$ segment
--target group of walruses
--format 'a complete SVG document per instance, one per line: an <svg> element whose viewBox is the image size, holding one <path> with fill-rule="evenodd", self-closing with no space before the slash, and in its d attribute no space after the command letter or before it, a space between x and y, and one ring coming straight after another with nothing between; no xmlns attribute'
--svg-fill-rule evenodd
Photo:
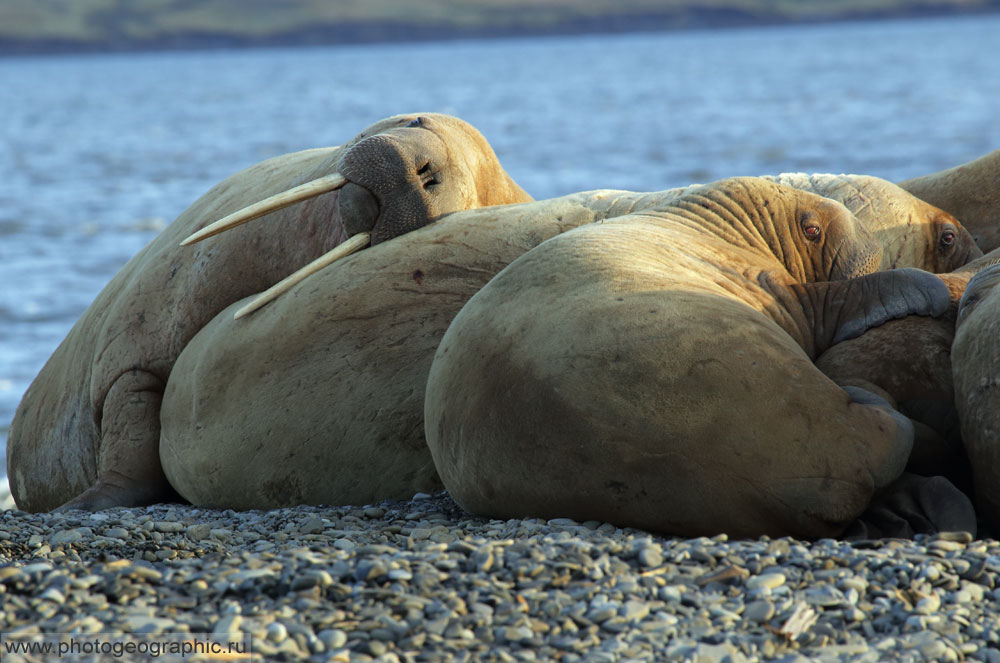
<svg viewBox="0 0 1000 663"><path fill-rule="evenodd" d="M395 116L376 123L343 145L279 156L235 174L208 191L127 264L95 299L30 386L15 415L8 441L8 473L14 498L22 510L99 509L181 499L209 507L260 509L300 504L362 504L445 487L463 508L485 516L594 519L676 535L902 536L944 530L992 533L1000 524L997 464L1000 423L1000 265L1000 151L947 171L896 184L866 175L794 175L732 178L653 194L600 189L536 202L506 174L482 134L458 118L429 113Z"/></svg>

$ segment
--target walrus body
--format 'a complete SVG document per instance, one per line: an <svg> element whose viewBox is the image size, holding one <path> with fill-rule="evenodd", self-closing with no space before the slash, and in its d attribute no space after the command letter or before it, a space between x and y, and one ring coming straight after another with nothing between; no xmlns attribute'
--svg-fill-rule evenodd
<svg viewBox="0 0 1000 663"><path fill-rule="evenodd" d="M961 301L952 352L952 367L955 389L955 401L961 423L962 439L971 464L977 511L995 537L1000 530L1000 418L1000 297L1000 264L982 270L970 280Z"/></svg>
<svg viewBox="0 0 1000 663"><path fill-rule="evenodd" d="M425 413L426 439L445 487L465 509L494 517L551 516L597 519L680 535L699 534L833 536L864 511L874 491L902 473L913 441L910 422L864 390L842 390L813 366L812 358L835 341L859 334L870 326L910 313L941 314L947 305L947 290L937 277L917 270L871 273L880 265L880 247L842 205L756 178L737 178L696 189L665 208L570 231L550 240L518 259L475 295L452 322L436 354L428 380Z"/></svg>
<svg viewBox="0 0 1000 663"><path fill-rule="evenodd" d="M996 150L973 161L936 173L910 179L900 183L901 187L921 199L952 214L967 228L982 251L988 253L1000 247L1000 150Z"/></svg>
<svg viewBox="0 0 1000 663"><path fill-rule="evenodd" d="M160 454L167 477L180 494L194 504L230 508L272 508L297 504L361 504L441 487L423 437L424 388L434 352L449 323L465 302L507 264L544 240L569 229L659 203L658 196L607 191L577 194L553 200L453 213L424 228L362 252L318 272L263 309L236 321L227 309L205 326L187 345L174 366L163 401Z"/></svg>
<svg viewBox="0 0 1000 663"><path fill-rule="evenodd" d="M192 337L230 303L265 289L361 229L371 232L373 244L422 225L442 214L458 209L531 199L503 171L488 144L474 128L454 118L429 114L396 116L374 124L342 147L310 150L268 160L228 178L199 199L135 257L109 283L68 334L27 391L15 414L7 444L7 461L12 493L20 509L40 512L58 507L95 509L148 503L173 496L159 463L160 409L163 391L175 361ZM344 172L347 186L273 213L266 224L247 225L193 247L178 246L185 236L247 204L335 172Z"/></svg>

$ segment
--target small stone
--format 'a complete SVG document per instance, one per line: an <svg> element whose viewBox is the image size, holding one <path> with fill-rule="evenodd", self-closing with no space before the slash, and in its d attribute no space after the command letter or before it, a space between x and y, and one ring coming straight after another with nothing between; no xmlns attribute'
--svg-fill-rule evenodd
<svg viewBox="0 0 1000 663"><path fill-rule="evenodd" d="M268 624L265 633L265 637L270 641L279 644L287 638L288 634L287 629L283 623L278 621L275 621Z"/></svg>
<svg viewBox="0 0 1000 663"><path fill-rule="evenodd" d="M238 614L232 614L219 618L216 622L212 631L215 635L236 635L240 634L240 627L242 623L242 616Z"/></svg>
<svg viewBox="0 0 1000 663"><path fill-rule="evenodd" d="M206 523L199 523L189 526L185 531L185 536L192 541L200 541L209 537L211 533L211 528Z"/></svg>
<svg viewBox="0 0 1000 663"><path fill-rule="evenodd" d="M355 579L361 581L374 580L387 574L388 570L382 562L362 562L357 568L354 575Z"/></svg>
<svg viewBox="0 0 1000 663"><path fill-rule="evenodd" d="M116 539L125 540L129 539L129 533L127 529L120 527L112 527L105 530L103 534L107 537Z"/></svg>
<svg viewBox="0 0 1000 663"><path fill-rule="evenodd" d="M483 573L489 571L493 566L495 558L492 551L488 546L484 546L471 555L471 559L479 573Z"/></svg>
<svg viewBox="0 0 1000 663"><path fill-rule="evenodd" d="M663 562L661 549L657 546L645 546L639 550L637 557L641 565L647 568L652 568L659 567Z"/></svg>
<svg viewBox="0 0 1000 663"><path fill-rule="evenodd" d="M927 615L934 613L940 608L941 602L940 598L936 592L933 592L919 600L913 610L918 614Z"/></svg>
<svg viewBox="0 0 1000 663"><path fill-rule="evenodd" d="M390 580L401 581L410 581L413 577L412 573L405 569L391 569L387 575Z"/></svg>
<svg viewBox="0 0 1000 663"><path fill-rule="evenodd" d="M950 651L948 647L939 638L919 646L919 651L927 660L936 661L944 660L946 656Z"/></svg>
<svg viewBox="0 0 1000 663"><path fill-rule="evenodd" d="M138 634L159 634L175 628L176 623L170 619L139 615L133 616L126 616L123 621L124 628L128 632Z"/></svg>
<svg viewBox="0 0 1000 663"><path fill-rule="evenodd" d="M523 643L530 640L534 637L534 633L530 628L522 626L520 627L507 627L503 629L503 639L509 642Z"/></svg>
<svg viewBox="0 0 1000 663"><path fill-rule="evenodd" d="M842 592L833 587L825 584L824 586L808 589L804 592L803 597L807 603L826 607L838 605L847 601Z"/></svg>
<svg viewBox="0 0 1000 663"><path fill-rule="evenodd" d="M605 603L594 606L587 612L586 617L589 620L595 623L600 623L608 620L618 614L618 607L614 605Z"/></svg>
<svg viewBox="0 0 1000 663"><path fill-rule="evenodd" d="M413 528L409 536L414 541L420 541L429 539L431 535L431 530L427 528Z"/></svg>
<svg viewBox="0 0 1000 663"><path fill-rule="evenodd" d="M648 616L650 611L648 603L644 601L630 600L624 603L619 611L620 616L629 621L640 621Z"/></svg>
<svg viewBox="0 0 1000 663"><path fill-rule="evenodd" d="M28 581L28 576L22 569L12 565L7 565L9 566L0 567L0 583L8 583L13 584L21 582L22 583Z"/></svg>
<svg viewBox="0 0 1000 663"><path fill-rule="evenodd" d="M328 651L336 650L341 648L347 643L347 634L343 631L339 629L326 629L321 631L317 635L318 639L321 641Z"/></svg>
<svg viewBox="0 0 1000 663"><path fill-rule="evenodd" d="M49 588L40 594L38 598L45 600L61 605L66 601L65 597L62 592L54 588Z"/></svg>
<svg viewBox="0 0 1000 663"><path fill-rule="evenodd" d="M726 643L713 645L702 642L697 645L692 653L694 660L700 663L718 663L731 662L737 651L733 645Z"/></svg>
<svg viewBox="0 0 1000 663"><path fill-rule="evenodd" d="M756 600L746 605L743 615L744 618L754 622L761 623L766 622L772 618L775 612L775 607L770 601L764 600Z"/></svg>
<svg viewBox="0 0 1000 663"><path fill-rule="evenodd" d="M49 543L54 546L71 544L80 542L85 538L91 537L94 534L90 528L83 527L73 529L60 531L56 532L50 536Z"/></svg>
<svg viewBox="0 0 1000 663"><path fill-rule="evenodd" d="M334 541L333 545L336 549L341 550L348 552L353 551L357 547L355 543L349 539L343 538L339 538Z"/></svg>
<svg viewBox="0 0 1000 663"><path fill-rule="evenodd" d="M22 572L30 576L38 575L39 576L47 574L53 570L53 566L51 564L44 562L38 562L36 563L28 564L20 568Z"/></svg>
<svg viewBox="0 0 1000 663"><path fill-rule="evenodd" d="M306 519L299 525L298 530L299 534L317 534L322 532L324 528L324 524L320 518L313 516Z"/></svg>
<svg viewBox="0 0 1000 663"><path fill-rule="evenodd" d="M363 513L366 518L375 519L379 519L384 517L385 513L384 509L376 507L369 507L364 509Z"/></svg>
<svg viewBox="0 0 1000 663"><path fill-rule="evenodd" d="M157 521L154 526L155 531L163 533L178 533L184 531L185 527L184 523L175 521Z"/></svg>
<svg viewBox="0 0 1000 663"><path fill-rule="evenodd" d="M784 574L780 573L767 573L751 577L746 582L746 587L751 590L765 587L769 589L774 589L785 584L786 578Z"/></svg>

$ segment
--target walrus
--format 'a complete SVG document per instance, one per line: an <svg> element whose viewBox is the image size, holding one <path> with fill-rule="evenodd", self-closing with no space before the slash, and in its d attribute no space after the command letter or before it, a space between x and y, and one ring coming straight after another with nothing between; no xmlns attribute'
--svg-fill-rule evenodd
<svg viewBox="0 0 1000 663"><path fill-rule="evenodd" d="M994 537L1000 530L1000 483L997 471L1000 466L1000 343L1000 287L1000 263L983 269L969 281L960 303L951 353L956 405L961 425L962 438L972 469L975 501L978 513Z"/></svg>
<svg viewBox="0 0 1000 663"><path fill-rule="evenodd" d="M901 187L923 200L954 215L971 233L983 253L988 253L1000 247L1000 150L995 150L970 162L943 171L909 179L899 183Z"/></svg>
<svg viewBox="0 0 1000 663"><path fill-rule="evenodd" d="M902 267L914 267L935 273L950 272L983 255L971 234L953 215L909 193L886 179L865 175L784 173L779 175L764 177L780 184L815 193L842 203L858 219L883 247L882 259L879 270L887 270Z"/></svg>
<svg viewBox="0 0 1000 663"><path fill-rule="evenodd" d="M858 219L883 247L882 258L879 269L886 270L904 267L914 267L935 273L946 273L954 270L982 255L972 236L954 216L924 201L889 181L875 176L851 174L803 173L783 173L776 175L762 175L762 179L823 196L841 203ZM678 197L701 185L695 184L673 190Z"/></svg>
<svg viewBox="0 0 1000 663"><path fill-rule="evenodd" d="M728 533L734 536L835 536L864 511L875 491L901 475L912 445L912 424L877 396L858 388L841 388L815 368L812 359L829 346L890 319L910 314L941 315L948 305L948 290L937 276L912 268L877 273L882 247L839 202L756 178L734 178L706 185L661 208L571 230L546 241L513 262L470 299L450 325L434 357L426 387L424 432L443 485L464 509L491 517L559 516L599 520L682 536Z"/></svg>
<svg viewBox="0 0 1000 663"><path fill-rule="evenodd" d="M530 200L530 196L506 174L485 138L472 126L456 118L430 113L398 115L377 122L340 147L312 149L271 159L233 175L207 192L125 265L87 309L29 387L16 412L6 445L10 486L19 509L43 512L57 507L91 509L137 505L176 498L163 473L158 454L162 394L177 357L195 334L229 304L267 288L357 233L366 233L375 247L453 210ZM270 211L267 221L242 226L193 246L180 246L181 240L223 216L230 227Z"/></svg>
<svg viewBox="0 0 1000 663"><path fill-rule="evenodd" d="M221 312L185 345L167 382L161 413L160 459L171 485L187 500L196 505L240 509L267 509L299 504L364 504L442 488L424 439L424 388L436 347L455 314L469 298L510 262L546 239L572 228L663 204L670 192L647 194L617 191L593 191L542 201L454 212L423 228L341 260L310 276L264 308L237 320L232 313L243 305L242 301Z"/></svg>

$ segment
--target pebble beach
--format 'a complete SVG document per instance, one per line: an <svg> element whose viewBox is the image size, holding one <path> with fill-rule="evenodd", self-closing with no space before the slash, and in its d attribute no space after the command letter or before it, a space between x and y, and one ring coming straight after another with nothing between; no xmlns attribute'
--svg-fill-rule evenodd
<svg viewBox="0 0 1000 663"><path fill-rule="evenodd" d="M605 523L557 519L491 520L469 516L445 492L360 507L301 507L263 512L237 512L168 505L87 513L28 514L10 509L0 514L0 630L6 640L30 640L33 634L203 634L251 641L251 660L370 661L536 661L593 662L673 660L712 663L767 661L1000 661L1000 542L947 533L907 540L803 541L788 539L669 538ZM3 660L46 660L29 654Z"/></svg>

